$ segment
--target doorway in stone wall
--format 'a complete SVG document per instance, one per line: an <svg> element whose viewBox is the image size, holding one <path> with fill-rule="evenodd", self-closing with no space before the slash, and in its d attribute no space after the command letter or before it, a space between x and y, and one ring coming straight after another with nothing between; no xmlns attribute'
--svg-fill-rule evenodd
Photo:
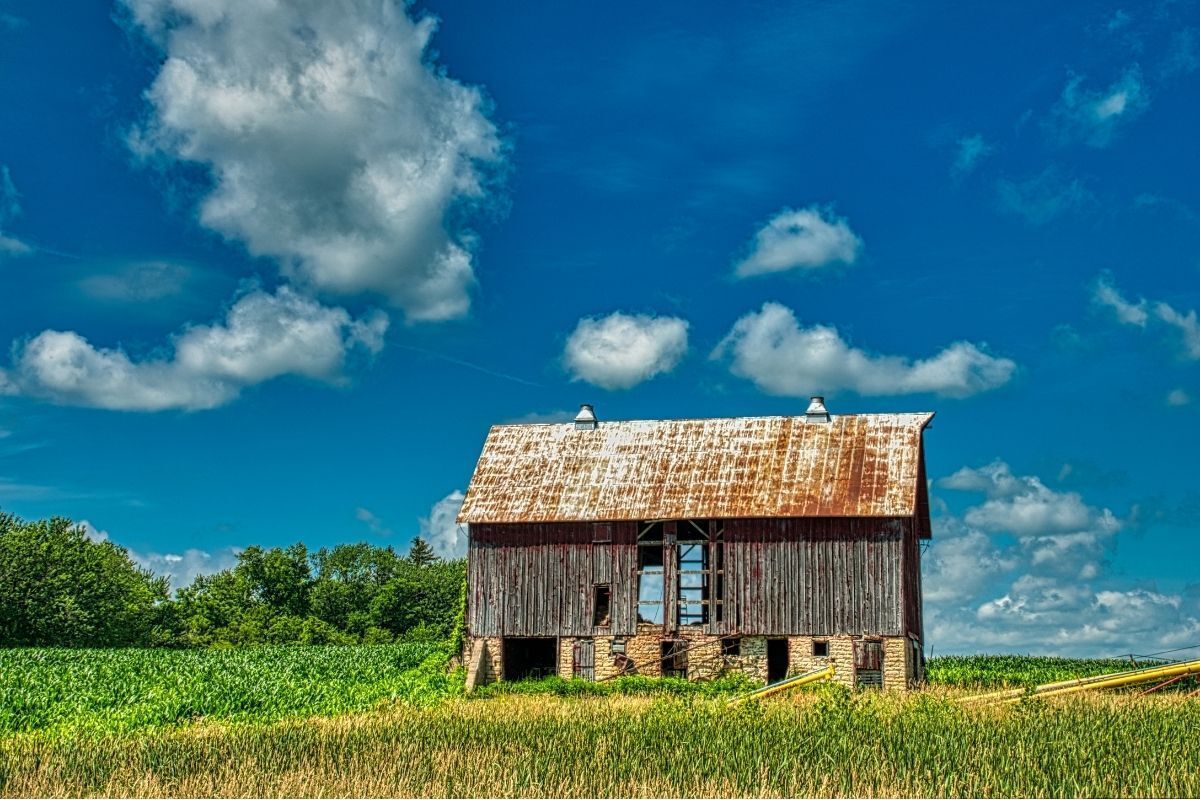
<svg viewBox="0 0 1200 800"><path fill-rule="evenodd" d="M783 638L767 639L767 683L773 683L784 679L787 675L789 667L788 640Z"/></svg>

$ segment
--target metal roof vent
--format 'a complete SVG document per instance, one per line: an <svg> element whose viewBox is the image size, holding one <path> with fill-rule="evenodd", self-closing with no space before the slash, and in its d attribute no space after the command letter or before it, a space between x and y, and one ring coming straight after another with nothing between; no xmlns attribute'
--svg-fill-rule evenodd
<svg viewBox="0 0 1200 800"><path fill-rule="evenodd" d="M808 422L826 423L831 421L831 417L824 403L824 398L821 396L812 396L808 407L805 413L807 423Z"/></svg>
<svg viewBox="0 0 1200 800"><path fill-rule="evenodd" d="M574 420L576 430L593 430L597 428L598 422L593 410L593 406L589 404L581 404L580 409Z"/></svg>

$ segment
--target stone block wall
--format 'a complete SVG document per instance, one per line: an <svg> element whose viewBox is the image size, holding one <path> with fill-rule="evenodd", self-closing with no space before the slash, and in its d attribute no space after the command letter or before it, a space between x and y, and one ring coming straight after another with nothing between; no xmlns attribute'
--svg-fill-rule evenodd
<svg viewBox="0 0 1200 800"><path fill-rule="evenodd" d="M740 654L726 657L722 652L722 636L689 632L674 636L664 636L659 626L646 625L634 636L625 638L625 656L633 665L623 673L661 677L661 648L664 641L682 640L688 649L688 679L703 680L715 678L724 673L738 671L757 681L765 681L767 676L767 636L740 636ZM834 663L836 682L853 687L855 682L854 636L841 635L825 637L802 636L780 637L788 639L789 675L802 674ZM907 689L915 684L916 670L911 643L907 637L884 637L883 685L885 689ZM479 647L487 647L476 685L499 680L502 674L500 638L489 637L470 639L469 670ZM609 679L622 673L622 659L612 651L613 636L592 636L594 648L594 673L597 680ZM574 637L559 637L557 675L569 680L574 675ZM813 641L828 642L828 656L813 656Z"/></svg>

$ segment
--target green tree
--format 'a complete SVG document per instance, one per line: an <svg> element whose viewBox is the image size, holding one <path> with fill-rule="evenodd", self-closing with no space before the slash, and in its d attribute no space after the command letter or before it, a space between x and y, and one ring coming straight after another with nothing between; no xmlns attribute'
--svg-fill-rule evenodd
<svg viewBox="0 0 1200 800"><path fill-rule="evenodd" d="M418 567L425 567L439 560L432 548L422 538L418 536L412 542L407 558L411 562Z"/></svg>
<svg viewBox="0 0 1200 800"><path fill-rule="evenodd" d="M167 578L159 578L134 564L125 549L108 541L91 541L81 527L64 518L27 522L0 511L0 646L42 646L95 647L164 644L170 640Z"/></svg>

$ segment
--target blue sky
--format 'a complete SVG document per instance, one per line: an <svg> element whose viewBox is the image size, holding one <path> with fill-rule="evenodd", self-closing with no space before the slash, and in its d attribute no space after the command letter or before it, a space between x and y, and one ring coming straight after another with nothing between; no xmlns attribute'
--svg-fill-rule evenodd
<svg viewBox="0 0 1200 800"><path fill-rule="evenodd" d="M1194 484L1200 378L1200 11L1194 3L1009 4L987 10L955 4L514 4L172 0L123 0L114 5L0 2L0 508L28 517L70 515L178 581L226 565L245 544L406 543L421 532L448 555L463 548L452 518L489 424L562 418L589 401L602 419L802 413L810 394L825 393L832 412L937 411L927 442L936 536L925 558L927 638L936 651L1143 652L1200 643L1200 586L1194 565L1200 494Z"/></svg>

